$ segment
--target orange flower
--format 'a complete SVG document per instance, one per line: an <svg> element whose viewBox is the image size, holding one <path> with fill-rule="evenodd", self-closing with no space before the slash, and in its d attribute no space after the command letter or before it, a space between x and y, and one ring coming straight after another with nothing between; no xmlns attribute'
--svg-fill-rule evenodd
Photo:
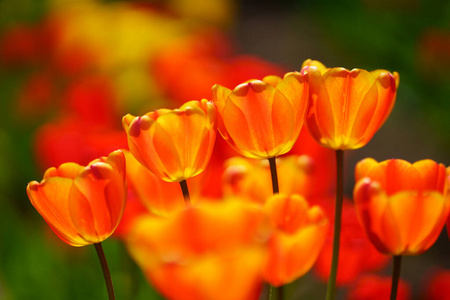
<svg viewBox="0 0 450 300"><path fill-rule="evenodd" d="M258 299L262 283L261 269L266 259L266 252L264 244L268 234L264 226L262 209L252 204L232 201L217 203L199 203L165 218L146 217L137 221L133 230L127 239L127 246L131 255L142 269L147 277L152 283L167 299L188 300L245 300Z"/></svg>
<svg viewBox="0 0 450 300"><path fill-rule="evenodd" d="M118 150L111 153L108 158L103 157L93 161L85 167L74 163L65 163L56 168L52 167L45 172L43 180L39 183L35 181L30 182L27 187L27 194L32 204L58 236L66 243L73 246L82 246L101 242L110 236L116 228L122 216L126 201L125 159L122 151Z"/></svg>
<svg viewBox="0 0 450 300"><path fill-rule="evenodd" d="M130 151L139 162L161 179L171 182L178 182L194 176L202 172L208 164L214 145L216 134L216 110L214 104L204 99L200 101L189 101L176 110L160 109L139 117L135 117L129 114L123 117L122 123L127 134Z"/></svg>
<svg viewBox="0 0 450 300"><path fill-rule="evenodd" d="M213 101L217 107L218 115L218 130L227 142L243 155L250 158L271 158L286 153L290 150L297 139L304 121L307 105L307 85L302 74L296 72L286 74L283 79L277 76L268 76L261 80L253 80L239 85L232 91L217 84L212 87Z"/></svg>
<svg viewBox="0 0 450 300"><path fill-rule="evenodd" d="M303 197L295 195L289 197L279 194L268 199L264 208L275 231L268 243L269 251L269 260L263 273L265 280L274 286L278 286L289 283L308 272L316 260L326 238L328 230L328 221L323 212L318 206L310 207Z"/></svg>
<svg viewBox="0 0 450 300"><path fill-rule="evenodd" d="M375 133L382 125L389 115L395 102L396 93L399 82L399 76L396 72L392 74L385 70L377 70L370 72L360 69L347 70L343 68L333 68L329 69L319 62L308 60L303 63L302 73L308 74L309 92L309 106L306 121L309 130L313 136L322 146L338 150L357 149L367 144Z"/></svg>
<svg viewBox="0 0 450 300"><path fill-rule="evenodd" d="M354 199L360 220L367 235L376 248L382 253L394 255L410 255L423 253L436 241L446 221L450 207L450 202L446 195L446 171L444 165L428 160L419 161L413 164L403 160L395 159L387 160L379 163L368 157L358 163L355 170L356 185L354 189Z"/></svg>

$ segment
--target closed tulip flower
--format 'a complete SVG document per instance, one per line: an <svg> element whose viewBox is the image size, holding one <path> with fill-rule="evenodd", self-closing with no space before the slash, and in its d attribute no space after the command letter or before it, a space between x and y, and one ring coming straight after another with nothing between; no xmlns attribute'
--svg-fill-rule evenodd
<svg viewBox="0 0 450 300"><path fill-rule="evenodd" d="M126 201L125 159L122 151L118 150L111 153L107 158L103 157L90 162L86 167L73 163L65 163L56 168L52 167L45 172L43 180L39 183L35 181L30 182L27 187L27 194L32 204L53 230L63 241L72 246L82 246L99 243L108 238L115 230L122 216Z"/></svg>
<svg viewBox="0 0 450 300"><path fill-rule="evenodd" d="M160 178L169 182L180 182L201 173L207 167L213 148L216 135L216 110L214 104L204 100L187 102L178 109L171 110L167 109L161 109L148 113L143 116L136 117L129 114L123 117L122 123L128 137L129 148L134 157L144 166Z"/></svg>
<svg viewBox="0 0 450 300"><path fill-rule="evenodd" d="M397 72L391 73L385 70L377 70L369 72L361 69L348 70L343 68L327 68L320 62L308 60L303 63L302 73L308 75L309 93L309 106L306 121L309 130L313 136L322 146L336 150L342 150L357 149L366 145L388 117L395 103L396 93L399 82L399 76Z"/></svg>
<svg viewBox="0 0 450 300"><path fill-rule="evenodd" d="M446 195L446 167L431 160L423 160L412 164L406 161L398 159L387 160L379 163L370 158L359 161L356 167L355 174L356 185L354 191L354 199L360 220L367 235L376 248L383 253L396 256L403 255L412 255L422 253L432 246L441 232L448 216L450 207L450 203Z"/></svg>
<svg viewBox="0 0 450 300"><path fill-rule="evenodd" d="M250 158L269 158L281 155L289 151L297 139L304 121L307 106L308 88L304 76L297 72L286 74L283 79L276 76L268 76L262 80L254 80L238 85L233 91L217 84L212 87L213 101L216 105L218 113L218 130L227 142L236 150L243 155Z"/></svg>

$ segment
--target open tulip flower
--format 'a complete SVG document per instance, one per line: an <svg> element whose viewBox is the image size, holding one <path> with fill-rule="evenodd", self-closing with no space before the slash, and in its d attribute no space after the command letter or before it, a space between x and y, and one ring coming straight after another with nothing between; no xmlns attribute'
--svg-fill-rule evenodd
<svg viewBox="0 0 450 300"><path fill-rule="evenodd" d="M32 204L53 230L63 241L72 246L82 246L99 243L108 238L115 230L122 216L126 201L125 157L122 151L118 150L113 152L108 156L90 162L86 167L73 163L65 163L56 168L52 167L45 172L43 180L39 183L35 181L30 182L27 187L27 194Z"/></svg>
<svg viewBox="0 0 450 300"><path fill-rule="evenodd" d="M236 86L233 91L217 84L212 87L212 100L216 105L218 113L218 130L225 140L241 154L250 158L270 158L284 154L290 150L297 139L304 121L307 106L308 88L304 76L297 72L286 74L283 79L276 76L268 76L262 80L251 80Z"/></svg>
<svg viewBox="0 0 450 300"><path fill-rule="evenodd" d="M270 222L274 228L274 232L268 242L269 256L268 262L263 272L265 280L274 286L278 286L289 283L300 277L310 270L317 258L326 238L329 226L328 221L323 212L318 206L309 207L305 199L298 195L286 196L282 194L277 194L268 199L264 207L266 213Z"/></svg>
<svg viewBox="0 0 450 300"><path fill-rule="evenodd" d="M213 103L204 99L200 101L189 101L177 109L172 110L166 109L161 109L148 113L143 116L136 117L129 114L123 117L122 123L128 137L129 148L134 157L144 166L160 178L169 182L180 182L201 173L206 167L211 156L216 136L216 109Z"/></svg>
<svg viewBox="0 0 450 300"><path fill-rule="evenodd" d="M396 256L401 255L412 255L422 253L432 246L441 232L448 216L450 207L450 202L447 196L446 170L444 166L431 160L422 160L412 164L406 161L398 159L387 160L379 163L371 158L367 158L358 163L355 170L355 176L356 184L354 190L354 199L359 217L365 231L370 240L380 252Z"/></svg>
<svg viewBox="0 0 450 300"><path fill-rule="evenodd" d="M361 69L348 70L343 68L326 68L321 62L308 60L303 63L302 73L308 75L309 93L309 106L306 121L309 130L318 143L325 147L337 150L357 149L367 144L389 115L395 102L397 88L399 83L399 76L396 72L392 74L385 70L377 70L369 72Z"/></svg>

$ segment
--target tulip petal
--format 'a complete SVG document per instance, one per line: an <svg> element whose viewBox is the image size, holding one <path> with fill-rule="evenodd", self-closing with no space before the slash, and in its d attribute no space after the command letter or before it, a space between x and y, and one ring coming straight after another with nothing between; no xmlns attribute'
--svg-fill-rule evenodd
<svg viewBox="0 0 450 300"><path fill-rule="evenodd" d="M355 181L357 182L364 177L367 177L371 170L376 167L378 166L378 162L372 158L367 158L358 162L355 168Z"/></svg>
<svg viewBox="0 0 450 300"><path fill-rule="evenodd" d="M357 182L354 192L354 199L360 221L365 232L378 251L387 254L398 253L401 246L401 238L389 207L388 199L385 193L384 194L377 183L372 181L366 177Z"/></svg>
<svg viewBox="0 0 450 300"><path fill-rule="evenodd" d="M63 241L73 246L81 246L90 244L82 238L75 229L70 217L68 199L69 192L73 184L73 180L68 178L56 177L49 177L40 184L36 182L31 182L27 188L27 193L32 204L53 230Z"/></svg>
<svg viewBox="0 0 450 300"><path fill-rule="evenodd" d="M107 238L112 233L116 226L108 208L107 201L105 195L105 189L112 176L113 169L109 164L103 163L96 163L86 168L75 180L69 196L69 207L72 220L80 235L92 243L97 243Z"/></svg>
<svg viewBox="0 0 450 300"><path fill-rule="evenodd" d="M45 179L51 177L60 177L74 179L79 173L83 171L84 167L72 162L67 162L69 163L65 163L61 164L57 169L53 167L48 169L47 170L44 174L43 178Z"/></svg>
<svg viewBox="0 0 450 300"><path fill-rule="evenodd" d="M309 80L308 78L310 95L308 111L306 116L307 126L313 137L320 143L325 146L329 141L331 146L332 140L335 132L334 117L332 108L330 102L330 98L327 91L323 77L317 69L310 68L308 71Z"/></svg>
<svg viewBox="0 0 450 300"><path fill-rule="evenodd" d="M379 100L378 91L376 83L374 83L362 100L358 109L355 114L355 118L350 128L352 130L346 132L348 139L346 143L350 145L351 143L353 145L351 149L356 149L361 147L367 144L371 139L375 133L378 127L374 128L371 130L370 126L374 121L374 116Z"/></svg>
<svg viewBox="0 0 450 300"><path fill-rule="evenodd" d="M446 170L444 165L440 164L428 159L429 160L422 160L414 163L413 165L419 173L421 177L423 184L422 189L425 191L429 191L434 190L442 193L445 191L446 183Z"/></svg>
<svg viewBox="0 0 450 300"><path fill-rule="evenodd" d="M393 75L385 71L385 73L381 73L377 76L376 83L378 91L378 95L379 99L378 104L374 112L373 118L367 130L370 132L376 132L384 123L390 114L393 108L395 101L397 86L395 82L396 80ZM398 73L394 72L396 75L398 80ZM370 73L374 76L373 72Z"/></svg>
<svg viewBox="0 0 450 300"><path fill-rule="evenodd" d="M223 115L225 106L228 100L228 98L232 91L231 90L217 84L215 84L212 88L212 101L215 105L217 109L218 114L217 123L217 127L220 133L223 137L226 140L230 142L233 147L235 147L233 142L227 131L222 117Z"/></svg>

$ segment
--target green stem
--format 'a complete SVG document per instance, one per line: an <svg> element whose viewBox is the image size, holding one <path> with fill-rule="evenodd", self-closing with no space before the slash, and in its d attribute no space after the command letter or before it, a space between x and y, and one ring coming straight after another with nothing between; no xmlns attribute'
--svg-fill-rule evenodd
<svg viewBox="0 0 450 300"><path fill-rule="evenodd" d="M280 285L282 286L276 287L277 294L277 298L278 300L282 300L284 297L284 285Z"/></svg>
<svg viewBox="0 0 450 300"><path fill-rule="evenodd" d="M282 300L284 296L284 292L283 285L278 287L277 287L270 285L269 288L269 300L275 299L280 300Z"/></svg>
<svg viewBox="0 0 450 300"><path fill-rule="evenodd" d="M269 291L268 298L269 300L273 300L274 298L275 290L275 286L274 288L271 284L269 287Z"/></svg>
<svg viewBox="0 0 450 300"><path fill-rule="evenodd" d="M115 295L110 273L106 259L101 243L95 243L94 246L96 250L102 269L104 278L106 284L108 295L108 299L111 300L115 300Z"/></svg>
<svg viewBox="0 0 450 300"><path fill-rule="evenodd" d="M401 262L402 256L400 255L398 255L393 257L393 267L392 278L391 291L390 300L395 300L397 297L397 293L399 280L400 276Z"/></svg>
<svg viewBox="0 0 450 300"><path fill-rule="evenodd" d="M272 180L273 194L275 194L279 193L279 189L277 172L276 165L276 157L270 157L272 158L268 158L270 167L271 175Z"/></svg>
<svg viewBox="0 0 450 300"><path fill-rule="evenodd" d="M279 187L277 171L276 166L276 157L275 157L268 158L271 174L273 193L274 194L278 194L279 192ZM283 286L277 287L270 285L269 292L269 300L277 299L278 300L282 300L283 298Z"/></svg>
<svg viewBox="0 0 450 300"><path fill-rule="evenodd" d="M181 187L185 203L186 207L189 207L191 205L191 201L189 192L186 180L183 180L179 182Z"/></svg>
<svg viewBox="0 0 450 300"><path fill-rule="evenodd" d="M339 254L340 238L341 222L343 199L344 172L343 170L344 158L344 154L343 150L336 150L336 192L335 213L334 226L333 247L332 260L331 267L327 289L326 296L326 300L335 300L336 283L338 264Z"/></svg>

